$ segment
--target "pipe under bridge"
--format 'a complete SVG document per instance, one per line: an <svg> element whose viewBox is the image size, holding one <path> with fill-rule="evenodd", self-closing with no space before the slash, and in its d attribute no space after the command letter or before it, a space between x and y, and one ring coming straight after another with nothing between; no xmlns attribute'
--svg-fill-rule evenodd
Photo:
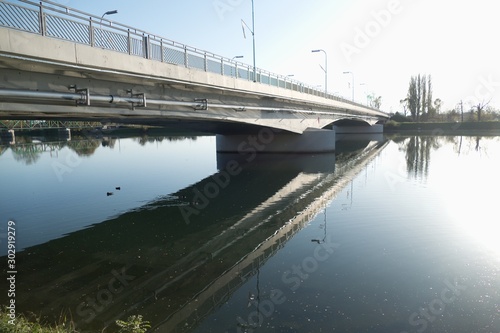
<svg viewBox="0 0 500 333"><path fill-rule="evenodd" d="M274 151L289 150L281 145L291 141L301 142L299 150L308 151L311 142L302 142L312 132L312 141L326 142L332 138L332 131L323 131L336 123L373 125L386 120L389 116L382 111L329 94L287 77L275 74L226 58L172 41L140 30L48 1L37 2L22 0L16 2L0 0L0 120L65 120L96 121L164 126L222 134L232 142L223 149L235 150L242 139L236 135L258 133L264 128L273 130L273 138L282 132L287 133ZM316 150L321 151L333 149L318 146Z"/></svg>

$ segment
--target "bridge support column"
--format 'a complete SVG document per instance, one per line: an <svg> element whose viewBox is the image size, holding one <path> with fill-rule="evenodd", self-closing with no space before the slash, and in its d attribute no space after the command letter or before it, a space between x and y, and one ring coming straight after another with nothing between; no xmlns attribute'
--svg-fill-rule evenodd
<svg viewBox="0 0 500 333"><path fill-rule="evenodd" d="M337 134L366 134L383 133L383 125L377 124L373 124L375 125L367 126L333 126L333 128Z"/></svg>
<svg viewBox="0 0 500 333"><path fill-rule="evenodd" d="M277 132L269 128L263 128L257 134L243 135L239 134L235 135L216 135L216 142L217 152L222 153L257 154L255 153L326 153L335 151L335 130L313 129L308 129L302 134Z"/></svg>

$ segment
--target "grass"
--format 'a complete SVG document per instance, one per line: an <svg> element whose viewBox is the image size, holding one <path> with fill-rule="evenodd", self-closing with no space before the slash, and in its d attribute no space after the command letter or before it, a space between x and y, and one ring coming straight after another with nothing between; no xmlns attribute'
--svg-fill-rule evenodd
<svg viewBox="0 0 500 333"><path fill-rule="evenodd" d="M0 309L0 333L78 333L73 324L60 324L50 325L41 323L39 318L29 319L23 315L16 315L16 319L12 320L9 315L9 310L5 307ZM124 333L145 333L150 326L149 321L143 321L141 314L136 316L130 316L126 321L118 320L116 322L115 332ZM61 322L66 322L65 318L61 318Z"/></svg>
<svg viewBox="0 0 500 333"><path fill-rule="evenodd" d="M8 309L5 308L0 310L0 333L76 333L75 329L64 324L51 326L40 323L39 318L32 321L22 315L17 315L13 321L9 316Z"/></svg>

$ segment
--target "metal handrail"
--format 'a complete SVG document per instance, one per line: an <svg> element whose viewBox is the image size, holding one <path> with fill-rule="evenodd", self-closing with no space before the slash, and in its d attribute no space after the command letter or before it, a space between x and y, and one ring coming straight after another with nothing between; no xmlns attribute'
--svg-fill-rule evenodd
<svg viewBox="0 0 500 333"><path fill-rule="evenodd" d="M221 75L228 75L227 71L234 77L282 88L329 99L369 108L376 111L381 111L374 108L348 100L337 95L321 91L312 86L285 76L257 68L255 79L253 69L250 65L190 46L126 25L58 4L48 0L37 2L29 0L17 0L29 6L23 6L4 0L0 0L0 26L36 33L45 36L67 40L92 46L111 50L158 61L180 65L190 68L202 70ZM33 15L25 15L27 10L38 15L35 23ZM25 27L38 25L38 31L36 32Z"/></svg>

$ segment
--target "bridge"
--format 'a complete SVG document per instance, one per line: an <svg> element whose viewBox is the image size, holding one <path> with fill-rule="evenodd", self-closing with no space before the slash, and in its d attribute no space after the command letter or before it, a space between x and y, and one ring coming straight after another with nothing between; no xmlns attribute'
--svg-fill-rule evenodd
<svg viewBox="0 0 500 333"><path fill-rule="evenodd" d="M367 132L381 131L380 123L388 118L387 114L371 107L350 101L289 78L247 65L243 63L188 46L144 31L48 1L35 2L27 0L12 1L0 0L0 66L2 73L0 80L0 120L36 120L95 121L172 127L218 134L218 151L238 151L250 133L270 138L264 147L270 152L287 152L332 151L335 147L335 129L344 131Z"/></svg>

